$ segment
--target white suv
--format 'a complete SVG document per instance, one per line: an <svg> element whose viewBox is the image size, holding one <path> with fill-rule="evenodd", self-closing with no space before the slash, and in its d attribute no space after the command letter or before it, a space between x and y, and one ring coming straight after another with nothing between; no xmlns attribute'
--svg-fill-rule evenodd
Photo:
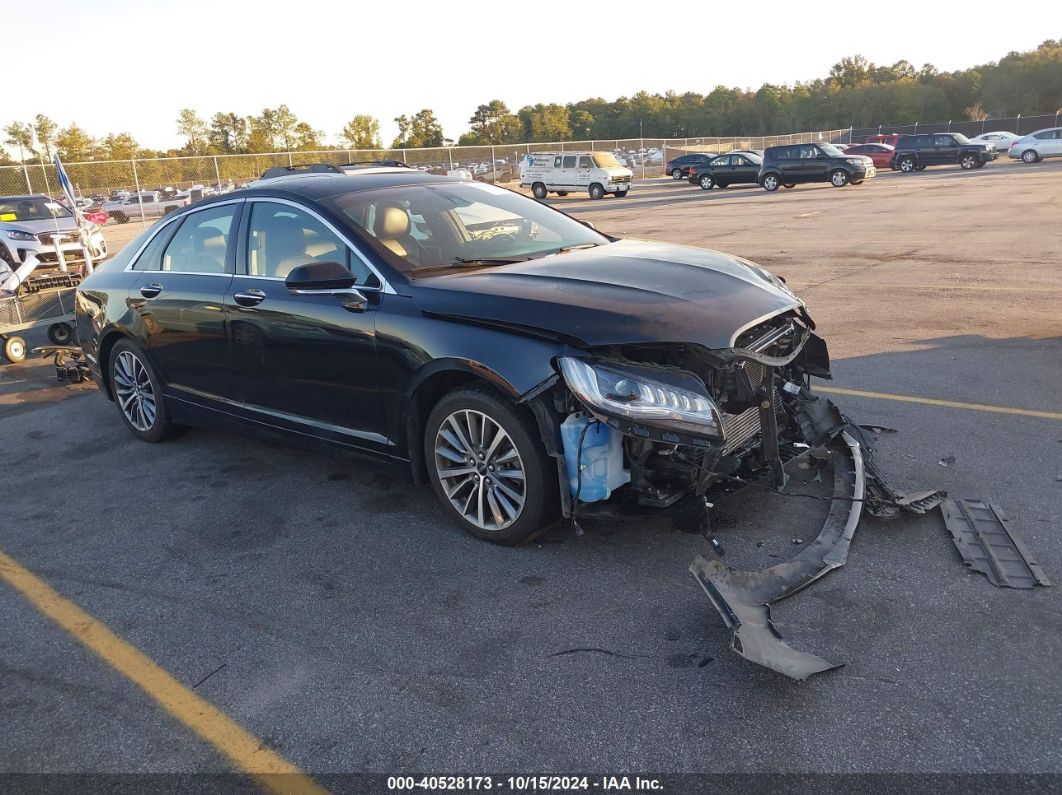
<svg viewBox="0 0 1062 795"><path fill-rule="evenodd" d="M0 258L11 271L16 271L32 254L45 268L58 262L56 251L56 238L67 262L79 262L83 257L76 220L68 208L44 195L0 196ZM99 227L94 224L89 224L89 250L95 260L103 260L107 254L107 246Z"/></svg>
<svg viewBox="0 0 1062 795"><path fill-rule="evenodd" d="M1020 159L1026 163L1035 163L1044 158L1062 156L1062 126L1041 130L1025 136L1013 142L1008 151L1008 157L1016 159Z"/></svg>

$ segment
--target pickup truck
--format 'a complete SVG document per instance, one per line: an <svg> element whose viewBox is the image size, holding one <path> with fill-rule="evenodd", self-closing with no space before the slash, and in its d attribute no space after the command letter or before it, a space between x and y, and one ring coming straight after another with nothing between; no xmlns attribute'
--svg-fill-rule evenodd
<svg viewBox="0 0 1062 795"><path fill-rule="evenodd" d="M132 195L127 198L106 202L101 209L106 212L109 218L118 223L126 223L132 218L141 217L141 211L144 217L160 217L190 204L190 197L182 196L170 199L163 199L161 194L155 190Z"/></svg>
<svg viewBox="0 0 1062 795"><path fill-rule="evenodd" d="M974 143L960 133L929 133L931 134L903 135L897 141L893 155L893 168L905 173L924 170L928 165L959 165L966 170L983 167L987 163L998 158L999 153L992 144Z"/></svg>

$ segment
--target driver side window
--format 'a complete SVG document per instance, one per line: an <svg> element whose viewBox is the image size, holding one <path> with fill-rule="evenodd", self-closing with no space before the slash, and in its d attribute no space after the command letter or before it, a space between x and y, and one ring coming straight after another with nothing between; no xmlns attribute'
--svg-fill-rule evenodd
<svg viewBox="0 0 1062 795"><path fill-rule="evenodd" d="M309 213L290 205L261 201L252 204L248 229L247 252L247 275L285 279L295 267L313 262L334 261L353 271L358 285L378 286L377 280L358 258L354 257L348 246L324 223Z"/></svg>

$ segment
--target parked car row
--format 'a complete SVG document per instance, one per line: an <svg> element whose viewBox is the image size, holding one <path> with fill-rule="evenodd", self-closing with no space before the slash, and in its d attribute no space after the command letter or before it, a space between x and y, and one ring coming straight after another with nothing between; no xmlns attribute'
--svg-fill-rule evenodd
<svg viewBox="0 0 1062 795"><path fill-rule="evenodd" d="M762 152L754 150L735 150L726 154L690 153L667 161L667 173L675 180L684 178L705 190L737 184L758 184L770 192L808 182L828 182L837 187L861 183L885 168L907 173L922 171L930 166L957 165L966 170L978 169L997 159L1003 150L1011 157L1031 164L1047 157L1062 156L1062 128L1050 128L1022 137L1006 132L992 132L970 139L960 133L880 134L869 136L864 143L850 144L807 143L770 147Z"/></svg>

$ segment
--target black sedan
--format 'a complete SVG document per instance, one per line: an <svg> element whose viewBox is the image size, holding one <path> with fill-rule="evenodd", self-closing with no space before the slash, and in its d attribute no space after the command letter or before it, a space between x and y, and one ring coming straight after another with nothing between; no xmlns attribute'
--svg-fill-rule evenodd
<svg viewBox="0 0 1062 795"><path fill-rule="evenodd" d="M665 166L666 173L670 174L674 180L678 180L688 176L691 168L702 166L711 160L715 156L710 153L694 153L680 156L672 159L667 162Z"/></svg>
<svg viewBox="0 0 1062 795"><path fill-rule="evenodd" d="M748 261L704 249L614 238L547 206L502 188L403 169L366 169L363 173L289 176L196 203L159 221L79 285L76 327L89 370L133 434L147 442L161 442L185 424L224 423L381 462L420 482L430 482L446 512L470 533L499 543L516 544L560 516L586 511L613 513L703 503L712 494L773 472L810 442L797 417L817 399L808 389L809 375L829 376L828 355L801 301L779 279Z"/></svg>
<svg viewBox="0 0 1062 795"><path fill-rule="evenodd" d="M762 156L749 152L744 153L732 153L716 157L703 166L690 169L689 182L698 185L706 191L715 187L725 188L732 184L756 184L762 160Z"/></svg>

